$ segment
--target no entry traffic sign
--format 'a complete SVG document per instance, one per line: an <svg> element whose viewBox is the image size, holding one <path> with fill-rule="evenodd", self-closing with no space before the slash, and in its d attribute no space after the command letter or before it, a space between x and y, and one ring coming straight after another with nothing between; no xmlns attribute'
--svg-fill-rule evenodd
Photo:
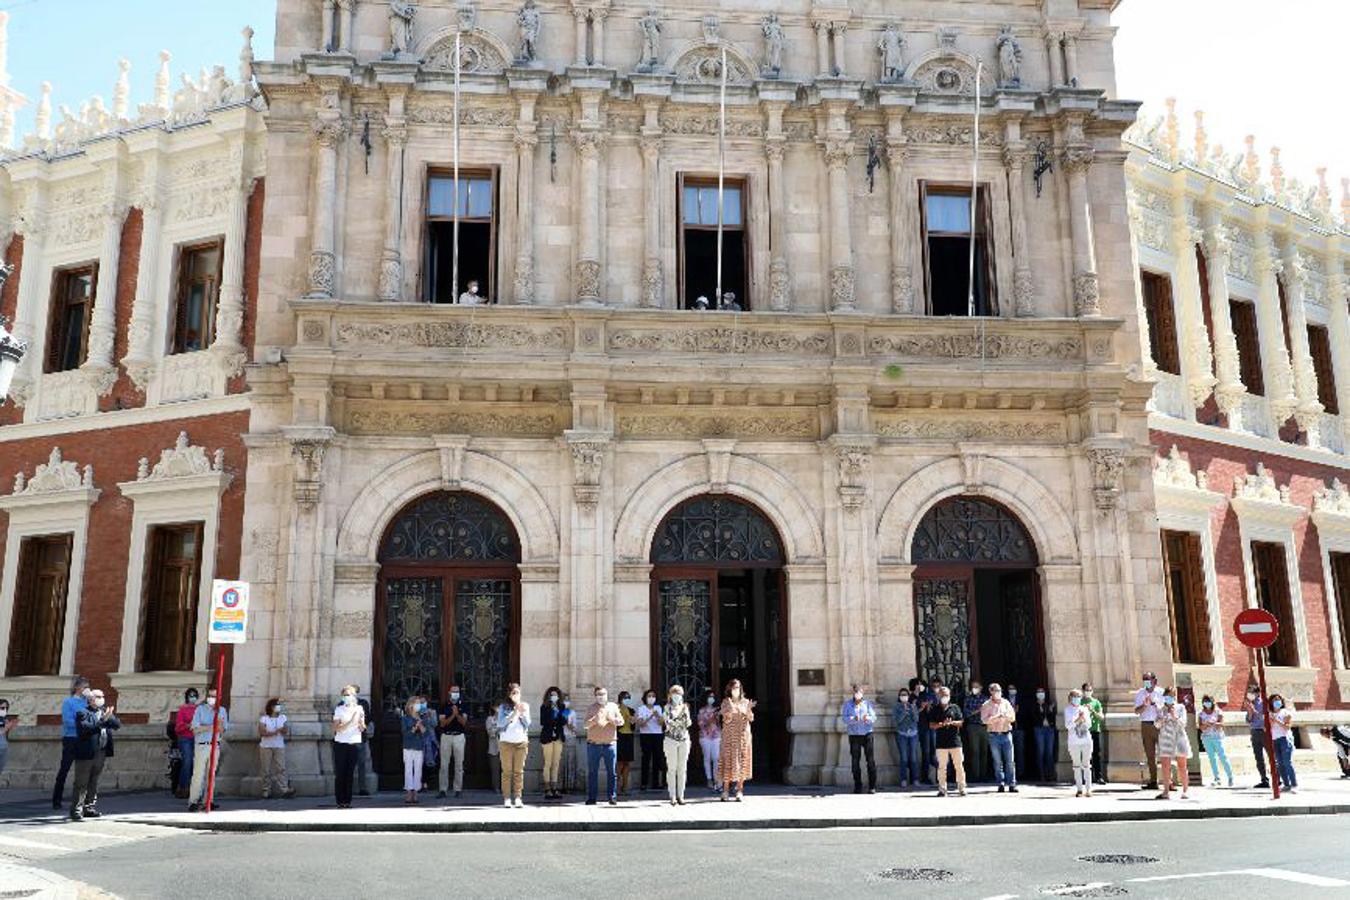
<svg viewBox="0 0 1350 900"><path fill-rule="evenodd" d="M1257 608L1250 608L1241 612L1234 620L1234 631L1239 641L1250 648L1259 649L1270 647L1278 638L1278 620L1271 612Z"/></svg>

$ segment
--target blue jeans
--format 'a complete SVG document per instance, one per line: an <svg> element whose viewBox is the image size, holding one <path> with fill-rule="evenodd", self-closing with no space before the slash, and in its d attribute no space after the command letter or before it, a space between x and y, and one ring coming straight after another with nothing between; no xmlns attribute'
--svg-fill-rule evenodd
<svg viewBox="0 0 1350 900"><path fill-rule="evenodd" d="M1293 745L1289 737L1279 737L1274 740L1275 760L1278 773L1283 787L1287 789L1298 786L1292 762Z"/></svg>
<svg viewBox="0 0 1350 900"><path fill-rule="evenodd" d="M1041 780L1051 782L1055 781L1055 754L1056 731L1053 727L1035 726L1034 733L1038 773Z"/></svg>
<svg viewBox="0 0 1350 900"><path fill-rule="evenodd" d="M1231 766L1227 758L1222 736L1217 735L1203 734L1201 737L1202 745L1209 759L1215 781L1219 780L1219 771L1221 763L1226 775L1227 780L1231 787L1233 780L1233 776Z"/></svg>
<svg viewBox="0 0 1350 900"><path fill-rule="evenodd" d="M598 778L600 766L603 760L607 772L607 799L614 800L617 794L616 753L616 744L587 743L588 778L587 787L587 801L593 804L597 799Z"/></svg>
<svg viewBox="0 0 1350 900"><path fill-rule="evenodd" d="M1016 776L1013 745L1011 735L1007 733L989 733L988 738L993 764L995 782L1001 786L1016 787Z"/></svg>
<svg viewBox="0 0 1350 900"><path fill-rule="evenodd" d="M177 738L177 745L180 755L181 761L178 784L179 789L187 790L190 785L193 766L194 748L194 740L190 738Z"/></svg>
<svg viewBox="0 0 1350 900"><path fill-rule="evenodd" d="M1012 739L1015 777L1024 777L1026 765L1025 740L1025 731L1021 728L1014 728L1011 734Z"/></svg>
<svg viewBox="0 0 1350 900"><path fill-rule="evenodd" d="M896 739L899 768L899 779L902 784L913 784L917 785L920 781L920 761L921 753L920 740L917 735L905 736L897 734Z"/></svg>

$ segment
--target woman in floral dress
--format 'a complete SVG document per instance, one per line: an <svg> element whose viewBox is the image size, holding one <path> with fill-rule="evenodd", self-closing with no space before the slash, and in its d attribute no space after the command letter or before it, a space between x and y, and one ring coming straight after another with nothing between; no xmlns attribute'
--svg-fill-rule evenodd
<svg viewBox="0 0 1350 900"><path fill-rule="evenodd" d="M732 782L736 785L735 800L742 801L744 783L753 778L751 724L754 719L755 701L744 697L742 683L737 679L732 679L727 685L721 708L722 726L722 740L718 769L718 779L722 786L722 802L728 799Z"/></svg>
<svg viewBox="0 0 1350 900"><path fill-rule="evenodd" d="M1163 706L1156 721L1159 732L1157 751L1160 761L1160 772L1162 776L1162 791L1157 795L1157 799L1170 799L1171 765L1175 759L1182 799L1187 799L1188 781L1188 761L1192 752L1186 728L1186 707L1178 702L1173 689L1169 687L1164 691Z"/></svg>

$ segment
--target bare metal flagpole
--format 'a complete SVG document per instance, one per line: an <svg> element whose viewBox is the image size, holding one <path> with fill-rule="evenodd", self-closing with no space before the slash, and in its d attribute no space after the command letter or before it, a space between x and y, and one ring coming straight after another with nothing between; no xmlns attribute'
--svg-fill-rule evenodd
<svg viewBox="0 0 1350 900"><path fill-rule="evenodd" d="M980 79L982 62L977 59L975 74L974 105L974 127L972 139L972 163L968 268L968 315L972 317L976 315L975 304L975 277L976 219L978 192L978 168L980 105Z"/></svg>
<svg viewBox="0 0 1350 900"><path fill-rule="evenodd" d="M459 146L461 46L461 33L457 28L455 42L452 144L453 148L452 231L452 282L450 303L458 302L458 252L460 197Z"/></svg>
<svg viewBox="0 0 1350 900"><path fill-rule="evenodd" d="M721 51L721 70L718 145L717 229L716 242L716 288L711 308L717 309L721 307L723 263L723 234L724 212L723 202L724 190L724 148L726 109L727 63L727 52L724 46Z"/></svg>

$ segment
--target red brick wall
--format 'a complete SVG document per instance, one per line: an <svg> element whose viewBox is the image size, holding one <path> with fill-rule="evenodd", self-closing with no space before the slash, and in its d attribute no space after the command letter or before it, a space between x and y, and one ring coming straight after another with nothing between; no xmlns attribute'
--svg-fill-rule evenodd
<svg viewBox="0 0 1350 900"><path fill-rule="evenodd" d="M225 470L233 477L222 497L215 573L203 573L203 577L238 578L245 485L246 457L241 435L249 429L247 411L62 435L57 440L64 458L82 466L93 463L95 486L103 492L91 510L74 664L75 671L88 675L95 685L110 690L108 674L118 670L133 504L116 488L119 482L135 480L140 457L156 461L161 450L172 446L179 432L186 430L192 443L206 448L208 455L224 447ZM0 443L0 484L11 485L17 470L31 476L37 464L46 461L54 440L47 437ZM9 515L0 511L0 559L11 549L5 546ZM218 651L212 650L212 665Z"/></svg>
<svg viewBox="0 0 1350 900"><path fill-rule="evenodd" d="M115 301L116 324L115 328L114 357L118 371L117 381L109 395L99 398L99 410L104 411L144 406L144 395L136 389L120 362L127 353L129 327L138 281L143 222L142 210L132 207L124 221L119 251Z"/></svg>
<svg viewBox="0 0 1350 900"><path fill-rule="evenodd" d="M14 235L6 249L5 262L15 267L0 295L0 314L8 319L12 330L16 316L18 292L21 273L24 239L23 235ZM22 411L6 399L0 402L0 426L22 420ZM41 352L30 348L29 352Z"/></svg>
<svg viewBox="0 0 1350 900"><path fill-rule="evenodd" d="M1151 433L1152 442L1164 454L1175 444L1188 459L1194 471L1206 471L1210 489L1231 497L1236 477L1254 472L1258 461L1263 462L1279 486L1290 485L1290 501L1311 511L1314 492L1336 478L1350 481L1350 467L1322 466L1272 454L1155 431ZM1307 638L1313 665L1318 669L1314 693L1314 705L1319 708L1350 707L1350 697L1340 697L1332 675L1331 627L1328 608L1331 586L1325 586L1317 530L1307 516L1294 526L1294 539ZM1234 667L1229 696L1240 696L1248 681L1255 658L1232 636L1231 621L1247 604L1241 540L1237 515L1226 502L1212 514L1215 563L1225 656Z"/></svg>

